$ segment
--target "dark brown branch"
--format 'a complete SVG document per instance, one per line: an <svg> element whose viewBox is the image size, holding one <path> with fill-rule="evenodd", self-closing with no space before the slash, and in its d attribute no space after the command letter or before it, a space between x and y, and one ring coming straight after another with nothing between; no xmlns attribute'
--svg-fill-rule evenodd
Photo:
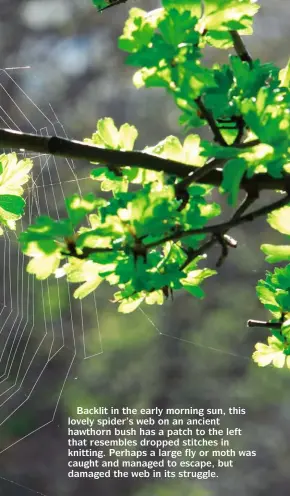
<svg viewBox="0 0 290 496"><path fill-rule="evenodd" d="M216 267L221 267L221 266L229 253L229 247L233 248L237 248L237 241L230 236L225 233L231 228L226 228L224 231L212 236L212 241L220 243L221 249L221 255L216 263ZM241 203L232 217L230 221L236 221L241 218L241 216L248 208L248 207L252 205L258 197L258 194L256 194L253 191L252 194L247 193L245 197Z"/></svg>
<svg viewBox="0 0 290 496"><path fill-rule="evenodd" d="M191 184L195 182L201 182L202 178L207 177L213 170L224 166L227 160L219 159L212 159L214 158L208 160L206 164L203 167L197 168L195 172L191 172L187 177L175 185L175 190L177 199L181 198L185 200L181 206L180 210L185 206L189 198L188 194L186 191ZM243 148L255 146L259 144L259 140L254 140L247 143L240 143L237 145L239 148ZM256 191L258 189L254 186L252 186L251 189Z"/></svg>
<svg viewBox="0 0 290 496"><path fill-rule="evenodd" d="M228 146L221 133L219 127L218 127L212 114L205 106L201 98L202 97L195 98L195 102L199 109L201 113L201 117L206 120L209 126L213 133L215 141L221 145L224 146Z"/></svg>
<svg viewBox="0 0 290 496"><path fill-rule="evenodd" d="M250 67L252 67L253 63L252 57L250 55L241 37L237 31L232 30L230 32L234 45L235 50L240 59L249 63Z"/></svg>
<svg viewBox="0 0 290 496"><path fill-rule="evenodd" d="M108 9L109 8L119 5L126 2L128 0L111 0L109 4L109 5L106 6L98 10L98 12L102 12Z"/></svg>
<svg viewBox="0 0 290 496"><path fill-rule="evenodd" d="M236 148L246 148L256 146L260 144L260 140L258 139L256 139L246 142L239 143L232 145Z"/></svg>
<svg viewBox="0 0 290 496"><path fill-rule="evenodd" d="M185 237L192 235L211 233L216 235L223 234L228 230L241 224L246 222L250 222L259 217L267 214L286 205L290 202L290 197L287 193L283 198L268 205L262 207L254 211L237 218L236 219L234 215L229 221L211 226L206 226L203 228L192 229L185 231L180 232L176 234L170 235L162 239L155 242L150 243L146 245L147 249L155 247L168 241L177 241Z"/></svg>
<svg viewBox="0 0 290 496"><path fill-rule="evenodd" d="M232 220L238 219L259 197L259 195L258 191L253 190L251 193L247 192L247 193L234 214L232 218Z"/></svg>
<svg viewBox="0 0 290 496"><path fill-rule="evenodd" d="M214 238L205 243L207 248L220 239L220 236L224 236L228 230L243 223L253 221L254 219L267 214L286 205L290 202L290 197L288 194L281 199L247 214L240 216L236 218L235 215L228 221L210 226L206 226L202 228L196 228L171 234L165 237L147 244L141 246L146 250L151 249L170 241L176 242L188 236L203 234L212 234ZM79 255L74 251L74 254L69 250L63 252L62 254L66 256L73 256L77 258L83 259L94 253L107 252L113 251L113 248L85 248L81 249L83 253ZM193 254L198 252L196 251L190 254L188 258L192 259ZM183 268L190 262L187 260L182 266ZM126 247L122 247L118 250L123 251ZM194 257L198 255L195 254Z"/></svg>
<svg viewBox="0 0 290 496"><path fill-rule="evenodd" d="M182 178L188 177L189 174L201 169L199 167L194 166L148 154L140 151L123 151L106 149L84 143L79 141L62 138L55 136L40 136L33 134L26 134L21 132L4 129L0 129L0 147L5 149L24 150L34 152L75 159L82 159L104 165L113 164L120 167L125 166L137 167L149 170L162 171L167 174L176 176ZM241 188L247 190L250 185L254 185L260 190L281 190L285 191L286 175L281 178L274 178L267 174L257 174L251 179L243 178L241 182ZM202 177L201 182L215 186L220 186L223 178L222 170L218 169L212 169L209 173ZM218 167L221 161L217 158L215 164ZM254 146L253 143L248 143L247 146Z"/></svg>
<svg viewBox="0 0 290 496"><path fill-rule="evenodd" d="M196 171L192 172L183 180L175 185L175 190L177 194L184 192L188 186L195 182L201 182L201 179L206 177L209 173L220 166L221 167L227 162L222 159L211 159L202 167L196 168Z"/></svg>
<svg viewBox="0 0 290 496"><path fill-rule="evenodd" d="M196 257L212 247L217 241L222 247L222 252L215 266L220 267L228 253L227 245L236 249L237 244L235 240L226 234L228 230L245 222L253 221L256 218L267 214L274 210L281 208L290 202L290 193L281 199L244 215L241 214L255 201L255 195L251 196L247 195L236 212L229 221L211 226L207 226L203 228L184 231L172 236L169 236L158 241L150 243L144 246L147 250L158 246L168 241L176 242L189 235L207 233L212 233L212 236L197 249L196 250L189 248L187 250L187 257L179 269L181 271L185 269ZM258 326L259 327L264 327L265 322L259 324L259 321L249 320L247 324L250 327ZM281 323L266 323L266 327L281 329L282 324L282 320ZM88 254L97 251L93 249L86 249ZM149 292L156 291L153 287ZM131 296L132 296L138 292L134 291Z"/></svg>
<svg viewBox="0 0 290 496"><path fill-rule="evenodd" d="M247 321L247 327L261 327L266 328L281 329L282 323L278 322L274 323L275 322L261 321L251 319Z"/></svg>

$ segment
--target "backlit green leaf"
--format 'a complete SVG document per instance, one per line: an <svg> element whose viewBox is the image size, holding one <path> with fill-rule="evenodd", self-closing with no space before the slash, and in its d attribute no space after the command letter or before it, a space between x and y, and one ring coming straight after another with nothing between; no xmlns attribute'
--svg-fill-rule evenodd
<svg viewBox="0 0 290 496"><path fill-rule="evenodd" d="M283 261L290 261L290 245L279 245L263 244L262 246L261 244L261 249L266 255L266 261L270 263L277 263Z"/></svg>
<svg viewBox="0 0 290 496"><path fill-rule="evenodd" d="M268 222L272 228L277 230L282 233L290 236L290 206L286 206L282 208L271 212L268 216Z"/></svg>

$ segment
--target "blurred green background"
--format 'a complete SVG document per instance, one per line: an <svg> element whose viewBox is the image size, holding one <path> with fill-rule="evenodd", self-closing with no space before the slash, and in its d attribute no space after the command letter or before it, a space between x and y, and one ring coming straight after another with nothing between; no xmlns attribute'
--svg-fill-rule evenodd
<svg viewBox="0 0 290 496"><path fill-rule="evenodd" d="M35 281L25 273L26 259L18 252L15 234L5 235L0 241L0 329L0 442L1 456L0 495L25 496L36 494L63 496L93 495L144 496L251 496L289 495L290 479L289 425L290 405L288 388L290 376L288 370L260 369L250 359L255 342L266 339L266 330L246 329L247 318L268 318L255 295L255 284L269 267L259 249L262 242L278 242L280 235L271 231L264 218L254 224L234 229L231 234L238 240L238 248L232 251L216 277L205 282L206 298L200 302L182 291L160 308L143 307L130 315L121 315L109 300L112 296L111 287L102 286L80 304L72 299L73 288L61 280ZM159 2L151 0L131 0L100 15L88 0L1 0L0 37L1 70L0 75L0 126L40 134L56 134L82 140L93 133L97 119L111 116L119 127L124 121L135 125L139 132L137 148L154 144L168 135L184 136L178 125L178 112L169 96L159 89L136 90L132 83L133 68L123 65L126 54L118 50L117 41L130 8L136 6L149 10L159 6ZM236 445L258 452L256 458L237 459L233 469L224 469L217 480L207 481L83 480L72 480L67 478L67 417L77 405L148 407L204 407L225 408L239 406L248 409L245 416L229 418L228 427L242 427L243 435ZM63 215L63 197L76 192L98 191L99 186L87 179L90 169L87 163L29 155L35 158L34 182L27 189L27 211L20 230L38 214ZM255 20L255 35L245 40L252 56L263 61L272 60L281 67L286 64L289 53L289 0L261 0L261 9ZM207 62L226 62L229 53L209 49L206 53ZM219 255L218 247L209 252L208 263L213 266Z"/></svg>

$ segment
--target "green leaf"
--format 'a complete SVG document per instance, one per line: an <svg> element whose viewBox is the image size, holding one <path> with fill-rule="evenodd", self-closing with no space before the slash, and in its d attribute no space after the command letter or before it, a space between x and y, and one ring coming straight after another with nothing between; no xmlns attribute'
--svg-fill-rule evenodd
<svg viewBox="0 0 290 496"><path fill-rule="evenodd" d="M82 299L95 290L100 284L103 280L103 278L99 276L95 275L93 279L86 282L77 288L73 294L74 298L78 299Z"/></svg>
<svg viewBox="0 0 290 496"><path fill-rule="evenodd" d="M289 162L289 153L288 149L289 145L289 116L290 94L288 89L279 86L279 82L275 70L261 69L264 75L263 78L266 79L264 84L255 95L253 93L251 98L246 98L242 100L239 106L245 121L258 138L260 139L261 143L268 144L275 148L276 154L275 160L276 164L273 171L268 169L271 174L275 177L282 177L283 165ZM266 84L270 77L273 82L271 85Z"/></svg>
<svg viewBox="0 0 290 496"><path fill-rule="evenodd" d="M127 150L133 150L135 141L136 141L138 134L138 132L135 126L129 125L127 122L120 127L119 134L119 144L122 149Z"/></svg>
<svg viewBox="0 0 290 496"><path fill-rule="evenodd" d="M222 192L227 193L228 195L228 203L233 206L236 205L239 191L240 183L244 175L246 170L247 164L245 160L241 158L236 158L238 159L233 159L228 161L225 166L223 170L223 180L220 188Z"/></svg>
<svg viewBox="0 0 290 496"><path fill-rule="evenodd" d="M232 47L233 45L233 41L231 36L229 32L227 31L211 30L206 33L205 38L206 43L216 48L221 49L228 49Z"/></svg>
<svg viewBox="0 0 290 496"><path fill-rule="evenodd" d="M112 119L110 117L97 121L97 131L93 134L91 138L86 138L84 142L104 148L133 151L134 144L137 137L138 133L135 127L126 123L121 126L119 131L116 127ZM138 174L138 168L126 166L122 167L114 167L114 164L108 164L108 167L99 167L91 171L91 179L101 181L101 191L111 191L115 194L127 191L129 182L134 181Z"/></svg>
<svg viewBox="0 0 290 496"><path fill-rule="evenodd" d="M198 298L204 298L204 291L200 288L200 284L202 283L204 279L212 276L218 273L214 270L208 269L201 269L191 270L187 272L186 270L187 274L186 278L179 279L183 288L189 292L194 296Z"/></svg>
<svg viewBox="0 0 290 496"><path fill-rule="evenodd" d="M216 145L216 144L205 141L202 141L201 144L203 148L203 154L208 157L209 156L213 156L216 158L226 158L224 159L236 158L241 152L241 150L232 146L231 147L221 146Z"/></svg>
<svg viewBox="0 0 290 496"><path fill-rule="evenodd" d="M137 309L144 300L144 296L136 295L133 297L125 298L120 304L118 308L118 312L127 314L132 312Z"/></svg>
<svg viewBox="0 0 290 496"><path fill-rule="evenodd" d="M68 198L66 198L65 203L69 218L71 222L74 227L78 225L85 217L89 213L93 212L98 204L98 203L93 193L85 195L83 198L76 194Z"/></svg>
<svg viewBox="0 0 290 496"><path fill-rule="evenodd" d="M109 1L105 0L92 0L93 3L98 10L105 8L109 3Z"/></svg>
<svg viewBox="0 0 290 496"><path fill-rule="evenodd" d="M274 314L278 314L278 317L281 313L281 309L280 306L276 301L275 292L275 288L270 286L267 282L260 280L256 288L257 295L261 303L265 305L265 307L269 310Z"/></svg>
<svg viewBox="0 0 290 496"><path fill-rule="evenodd" d="M24 199L22 197L14 195L0 195L0 208L1 208L19 217L23 215L25 203Z"/></svg>
<svg viewBox="0 0 290 496"><path fill-rule="evenodd" d="M282 87L289 88L290 84L290 58L285 68L282 69L279 73L279 77L280 83Z"/></svg>
<svg viewBox="0 0 290 496"><path fill-rule="evenodd" d="M100 119L97 124L97 129L99 133L100 136L106 145L110 147L115 148L118 146L119 142L119 133L116 127L112 118L103 118L105 119Z"/></svg>
<svg viewBox="0 0 290 496"><path fill-rule="evenodd" d="M56 238L63 238L72 236L73 232L71 223L69 219L60 220L56 221L47 216L41 216L36 219L35 224L28 226L27 230L23 232L19 235L19 239L20 243L26 243L41 240L46 240Z"/></svg>
<svg viewBox="0 0 290 496"><path fill-rule="evenodd" d="M199 299L203 299L205 295L204 291L203 290L200 286L194 285L183 284L183 288L190 293L190 294Z"/></svg>
<svg viewBox="0 0 290 496"><path fill-rule="evenodd" d="M247 31L251 26L253 17L259 9L260 6L250 0L241 0L238 2L235 0L223 0L222 3L217 1L205 2L205 14L204 27L209 31L213 30L240 29ZM238 24L233 25L233 21Z"/></svg>
<svg viewBox="0 0 290 496"><path fill-rule="evenodd" d="M266 257L266 261L270 263L277 263L283 261L290 261L290 246L288 245L278 245L264 244L262 245L261 246L261 250L267 255Z"/></svg>
<svg viewBox="0 0 290 496"><path fill-rule="evenodd" d="M277 230L282 233L290 236L290 206L285 206L281 208L272 212L268 215L268 222L272 228Z"/></svg>
<svg viewBox="0 0 290 496"><path fill-rule="evenodd" d="M10 229L15 230L16 226L15 221L17 220L23 215L24 211L25 202L21 196L23 193L22 185L26 183L29 179L28 173L32 167L32 161L28 159L18 161L17 157L15 153L11 153L9 154L0 154L0 222Z"/></svg>
<svg viewBox="0 0 290 496"><path fill-rule="evenodd" d="M290 333L290 318L283 322L283 323L281 327L281 331L282 335L286 337L289 343Z"/></svg>
<svg viewBox="0 0 290 496"><path fill-rule="evenodd" d="M170 8L172 9L166 11L164 16L162 20L158 23L158 27L164 40L165 44L177 46L181 43L188 43L197 44L199 39L198 33L194 30L197 23L197 17L191 15L191 12L187 11L181 13L174 8Z"/></svg>
<svg viewBox="0 0 290 496"><path fill-rule="evenodd" d="M144 46L147 46L153 36L156 20L154 16L146 17L147 13L143 10L138 8L132 8L129 13L129 17L126 22L124 27L123 34L119 38L118 45L120 49L125 51L132 52L139 50Z"/></svg>
<svg viewBox="0 0 290 496"><path fill-rule="evenodd" d="M58 253L52 253L54 254L33 258L28 264L26 269L28 273L35 275L37 279L42 280L47 278L58 269L60 262L60 257Z"/></svg>
<svg viewBox="0 0 290 496"><path fill-rule="evenodd" d="M6 155L4 154L0 155L0 160L2 168L0 179L0 195L4 194L15 195L23 195L23 190L22 185L28 182L29 178L28 174L32 168L33 164L30 159L23 159L19 161L15 152Z"/></svg>
<svg viewBox="0 0 290 496"><path fill-rule="evenodd" d="M165 9L168 10L175 9L181 12L188 11L190 11L191 15L196 17L198 18L201 16L202 12L202 6L201 8L200 0L162 0L162 4Z"/></svg>
<svg viewBox="0 0 290 496"><path fill-rule="evenodd" d="M264 367L272 363L274 367L281 368L285 365L285 361L289 369L290 367L290 361L288 357L284 354L284 345L274 336L270 336L268 339L268 345L261 343L257 343L255 346L256 350L252 356L253 359L259 366Z"/></svg>
<svg viewBox="0 0 290 496"><path fill-rule="evenodd" d="M276 299L278 304L280 304L280 305L283 310L283 312L290 312L290 291L281 291L277 294ZM288 279L288 283L289 285L289 281Z"/></svg>
<svg viewBox="0 0 290 496"><path fill-rule="evenodd" d="M164 301L164 296L162 290L157 290L159 291L154 291L150 293L145 298L145 303L149 305L158 304L158 305L162 305Z"/></svg>

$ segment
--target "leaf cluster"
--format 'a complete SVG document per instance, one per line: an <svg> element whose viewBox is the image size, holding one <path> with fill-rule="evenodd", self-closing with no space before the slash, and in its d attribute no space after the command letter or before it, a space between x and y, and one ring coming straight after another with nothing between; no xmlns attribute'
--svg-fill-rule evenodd
<svg viewBox="0 0 290 496"><path fill-rule="evenodd" d="M179 122L187 136L183 141L172 135L153 146L146 146L142 153L149 159L156 156L190 167L187 177L181 179L167 167L156 170L126 164L126 154L133 152L138 133L135 126L125 123L118 128L111 118L100 119L92 136L83 141L101 150L116 150L124 152L124 164L92 162L91 180L98 183L99 194L74 195L66 199L66 217L58 221L46 216L39 217L18 238L24 254L31 258L26 270L41 280L53 275L79 285L74 292L75 298L84 298L105 281L116 288L113 301L118 303L120 312L131 313L142 303L160 305L176 291L184 289L197 298L204 298L204 292L201 286L205 279L216 274L216 270L199 265L206 260L206 252L215 243L222 249L217 265L221 265L237 242L228 234L230 228L265 214L271 227L288 237L284 245L265 244L261 247L269 263L286 263L285 267L277 267L257 284L257 293L261 302L272 314L274 326L268 325L271 333L267 344L258 343L252 359L260 365L290 366L290 246L287 242L290 235L290 164L289 149L290 65L281 70L273 64L251 59L241 36L252 34L253 17L260 7L251 0L204 0L163 0L161 8L149 12L132 7L119 40L119 48L129 53L125 63L138 68L133 77L133 83L138 88L163 87L181 111ZM0 155L0 222L11 229L23 212L22 185L27 182L32 163L26 159L18 162L15 154ZM274 179L283 179L283 191L276 192L281 200L249 213L245 213L259 198L259 178L266 174ZM214 222L222 213L220 205L212 200L213 186L203 181L207 173L218 169L223 172L219 190L234 210L233 216L226 222ZM231 50L228 64L208 66L202 62L206 46ZM206 125L212 131L213 141L201 140L194 130ZM124 3L93 0L99 9ZM248 179L245 199L238 205L242 181Z"/></svg>

